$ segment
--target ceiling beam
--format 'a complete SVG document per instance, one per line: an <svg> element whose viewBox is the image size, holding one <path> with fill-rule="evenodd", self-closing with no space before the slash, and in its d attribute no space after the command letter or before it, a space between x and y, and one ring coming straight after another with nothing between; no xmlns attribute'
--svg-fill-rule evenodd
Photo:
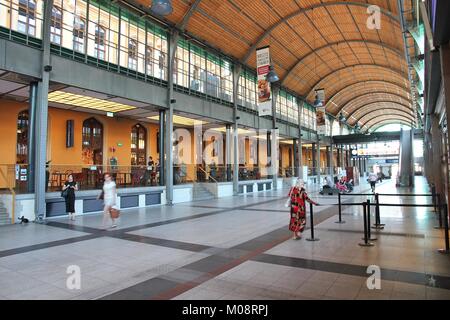
<svg viewBox="0 0 450 320"><path fill-rule="evenodd" d="M178 29L184 31L188 24L192 16L196 11L202 0L195 0L187 11L183 18L176 26Z"/></svg>
<svg viewBox="0 0 450 320"><path fill-rule="evenodd" d="M392 120L394 119L383 119L379 121L370 126L368 129L370 129L376 126L376 127L372 132L377 130L383 126L389 124L402 124L407 125L411 127L411 123L408 122L404 120L400 119Z"/></svg>
<svg viewBox="0 0 450 320"><path fill-rule="evenodd" d="M357 118L354 124L361 122L366 117L372 115L372 114L381 110L381 111L387 108L382 108L384 109L379 109L373 110L360 116L361 117ZM398 115L397 111L398 112L402 114L402 115L411 116L413 120L414 119L414 115L407 111L402 109L398 109L397 108L393 109L389 109L393 112L395 112L392 114ZM364 122L364 124L371 121L372 120L376 118L373 118L368 121ZM382 116L386 116L384 115L379 115ZM389 115L391 115L390 113Z"/></svg>
<svg viewBox="0 0 450 320"><path fill-rule="evenodd" d="M382 83L390 86L395 87L400 90L398 91L404 91L407 95L411 94L406 89L398 85L397 83L386 80L370 80L366 81L362 81L364 82L358 81L353 83L343 88L334 94L333 95L333 96L328 99L327 105L333 102L333 99L343 92L348 90L350 91L354 88L351 88L360 84L368 84L367 88L368 87L372 84L378 84Z"/></svg>
<svg viewBox="0 0 450 320"><path fill-rule="evenodd" d="M355 112L357 110L362 106L369 105L376 103L381 103L392 102L403 106L407 108L409 108L408 104L406 104L400 103L394 100L390 100L388 99L393 97L384 97L380 98L378 97L373 100L366 99L368 100L361 103L353 105L352 104L356 99L371 95L372 94L383 94L390 95L403 99L407 102L409 101L400 95L381 92L375 92L371 93L368 93L362 94L353 98L348 102L340 109L336 115L343 111L344 111L348 113L349 112L344 109L351 106L352 112L351 110L347 117L351 117ZM357 107L354 111L353 109L356 105ZM412 111L412 107L411 105L411 109Z"/></svg>
<svg viewBox="0 0 450 320"><path fill-rule="evenodd" d="M392 120L396 119L396 120L400 119L405 120L408 124L408 122L411 123L415 122L415 120L410 118L409 117L402 114L398 114L394 113L389 115L389 118L383 118L387 120L392 119ZM371 123L375 120L376 122L378 118L373 118L365 122L361 125L361 128L366 127L370 128L373 124L368 125Z"/></svg>
<svg viewBox="0 0 450 320"><path fill-rule="evenodd" d="M322 50L335 46L339 46L340 44L359 43L371 44L380 46L389 50L395 53L401 60L405 59L404 55L401 51L396 48L383 43L377 41L369 40L357 39L359 40L347 40L330 43L328 43L310 52L306 55L299 59L287 72L284 78L282 79L281 84L282 86L286 80L297 67L301 65L307 58L316 53Z"/></svg>
<svg viewBox="0 0 450 320"><path fill-rule="evenodd" d="M393 103L392 107L385 107L377 108L376 111L385 110L394 110L411 111L411 115L414 116L413 111L414 110L410 109L405 110L405 109L402 105L394 104ZM365 108L366 109L372 107L372 105L370 104L356 110L358 112L363 112ZM353 116L354 119L358 119L355 121L357 122L364 116L362 116L359 118L358 118L352 114L347 118L349 119Z"/></svg>
<svg viewBox="0 0 450 320"><path fill-rule="evenodd" d="M347 66L337 69L336 69L324 76L318 81L314 84L312 85L310 90L306 96L306 98L310 95L319 84L327 78L343 70L358 67L373 67L383 69L383 72L387 72L390 73L395 74L403 78L408 82L408 79L404 73L400 70L390 68L386 66L383 66L375 64L356 64L354 65ZM370 79L373 80L375 79Z"/></svg>
<svg viewBox="0 0 450 320"><path fill-rule="evenodd" d="M334 6L351 6L368 7L372 5L368 3L353 2L343 1L337 1L335 2L329 2L316 4L308 7L300 9L290 14L278 21L267 29L259 37L255 42L249 49L246 54L242 59L243 64L247 63L252 53L259 47L266 37L267 37L278 27L289 20L300 15L304 14L317 8L320 8ZM400 25L399 17L395 16L391 12L381 8L381 13L389 17L391 21L395 21L396 23Z"/></svg>

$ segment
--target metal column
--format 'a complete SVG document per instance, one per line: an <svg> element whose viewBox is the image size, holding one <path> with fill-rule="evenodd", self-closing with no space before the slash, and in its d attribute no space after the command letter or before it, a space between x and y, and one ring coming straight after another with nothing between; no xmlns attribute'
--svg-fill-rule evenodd
<svg viewBox="0 0 450 320"><path fill-rule="evenodd" d="M239 194L239 147L238 126L238 96L239 82L242 69L242 65L236 65L233 71L233 132L233 194L235 195Z"/></svg>
<svg viewBox="0 0 450 320"><path fill-rule="evenodd" d="M297 177L301 179L304 179L303 174L303 157L302 148L303 150L302 141L302 128L301 123L302 125L302 119L303 101L298 101L298 126L299 130L298 137L298 165L298 173Z"/></svg>
<svg viewBox="0 0 450 320"><path fill-rule="evenodd" d="M174 60L179 37L178 31L174 31L170 34L169 49L168 78L167 102L168 112L166 116L166 145L165 143L166 151L166 194L166 199L169 206L173 205L173 189L174 181L173 158L173 121L174 105L175 101L173 99L173 81L174 77L173 74Z"/></svg>
<svg viewBox="0 0 450 320"><path fill-rule="evenodd" d="M28 165L27 172L27 192L34 193L35 187L35 155L36 137L35 133L36 115L36 110L38 102L37 100L38 82L30 82L29 102L29 106L28 133L27 156L28 160L27 161Z"/></svg>
<svg viewBox="0 0 450 320"><path fill-rule="evenodd" d="M165 184L165 129L166 113L164 109L160 109L159 112L159 142L158 140L159 148L159 182L160 186L164 186Z"/></svg>
<svg viewBox="0 0 450 320"><path fill-rule="evenodd" d="M37 91L36 123L35 132L36 145L35 162L35 217L38 222L46 218L46 185L46 172L47 150L48 118L48 93L51 67L50 54L50 28L53 4L53 0L44 1L43 41L42 42L42 64L41 69L42 71L41 80L38 84Z"/></svg>
<svg viewBox="0 0 450 320"><path fill-rule="evenodd" d="M272 118L271 151L271 168L273 176L272 175L273 186L273 190L278 190L278 167L279 163L278 162L279 156L278 151L279 153L278 142L278 131L276 119L276 103L280 88L277 86L272 86Z"/></svg>
<svg viewBox="0 0 450 320"><path fill-rule="evenodd" d="M232 181L232 166L231 147L231 140L232 142L231 133L231 125L227 124L226 127L226 175L226 181Z"/></svg>
<svg viewBox="0 0 450 320"><path fill-rule="evenodd" d="M320 186L321 182L321 160L320 143L320 139L318 135L317 144L317 182Z"/></svg>

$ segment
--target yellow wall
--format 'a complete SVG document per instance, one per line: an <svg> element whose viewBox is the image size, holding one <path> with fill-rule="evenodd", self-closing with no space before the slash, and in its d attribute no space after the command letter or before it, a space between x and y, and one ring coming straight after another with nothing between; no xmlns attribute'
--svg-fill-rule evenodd
<svg viewBox="0 0 450 320"><path fill-rule="evenodd" d="M79 165L83 163L82 156L82 127L83 121L93 116L88 113L78 112L53 108L49 108L49 135L48 158L52 161L52 165ZM105 116L94 115L94 117L103 124L104 132L104 164L109 164L109 159L113 154L109 149L114 146L116 150L115 155L118 159L118 165L130 166L131 162L131 127L138 123L132 120L119 118L109 118ZM0 99L0 119L2 119L2 124L0 127L0 147L2 151L0 154L0 164L16 164L16 147L17 135L16 130L17 120L17 116L19 112L28 108L27 104L4 99ZM153 156L154 162L158 160L156 135L158 131L158 126L153 124L143 124L147 130L147 156ZM74 120L74 147L70 148L66 148L66 120ZM118 147L118 143L122 143L122 147Z"/></svg>

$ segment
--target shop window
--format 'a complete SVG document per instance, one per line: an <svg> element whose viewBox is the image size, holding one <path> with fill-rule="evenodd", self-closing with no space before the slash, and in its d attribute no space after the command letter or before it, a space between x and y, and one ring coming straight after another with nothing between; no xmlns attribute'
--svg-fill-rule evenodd
<svg viewBox="0 0 450 320"><path fill-rule="evenodd" d="M101 60L105 60L105 47L106 33L105 28L102 27L96 24L95 29L95 47L94 47L96 59L97 58Z"/></svg>
<svg viewBox="0 0 450 320"><path fill-rule="evenodd" d="M26 164L28 160L28 137L29 119L29 115L28 110L24 110L18 114L17 123L17 138L16 159L17 164Z"/></svg>
<svg viewBox="0 0 450 320"><path fill-rule="evenodd" d="M83 18L76 16L75 19L73 33L73 47L75 51L79 52L84 53L85 43L85 30L86 23L84 19Z"/></svg>
<svg viewBox="0 0 450 320"><path fill-rule="evenodd" d="M60 45L61 43L62 23L62 11L61 9L57 7L53 7L52 10L52 15L50 29L50 41L53 43Z"/></svg>
<svg viewBox="0 0 450 320"><path fill-rule="evenodd" d="M28 34L32 36L36 36L36 1L32 0L19 0L18 17L18 31L24 33Z"/></svg>
<svg viewBox="0 0 450 320"><path fill-rule="evenodd" d="M128 68L132 70L137 70L137 62L138 48L137 41L133 39L129 39L128 44Z"/></svg>
<svg viewBox="0 0 450 320"><path fill-rule="evenodd" d="M99 121L94 118L89 118L83 122L82 137L82 157L85 164L94 165L102 165L103 161L103 125Z"/></svg>
<svg viewBox="0 0 450 320"><path fill-rule="evenodd" d="M132 127L131 134L131 165L146 165L146 151L147 147L146 142L147 131L146 131L145 127L139 124Z"/></svg>

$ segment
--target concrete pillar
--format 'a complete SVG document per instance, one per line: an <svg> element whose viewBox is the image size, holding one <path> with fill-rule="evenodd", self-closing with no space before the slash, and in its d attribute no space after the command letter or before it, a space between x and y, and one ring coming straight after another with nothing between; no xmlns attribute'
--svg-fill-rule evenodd
<svg viewBox="0 0 450 320"><path fill-rule="evenodd" d="M38 222L46 218L46 185L46 173L47 151L48 114L48 95L51 66L50 47L50 28L53 4L53 0L44 1L44 13L42 51L41 81L38 83L37 90L36 122L35 133L36 138L35 163L35 217Z"/></svg>
<svg viewBox="0 0 450 320"><path fill-rule="evenodd" d="M293 155L294 159L293 163L294 169L294 176L299 177L300 172L299 156L299 151L298 153L299 148L298 141L297 139L293 139Z"/></svg>
<svg viewBox="0 0 450 320"><path fill-rule="evenodd" d="M414 134L413 130L401 130L400 141L400 185L409 187L413 185L414 180L413 151L413 144Z"/></svg>
<svg viewBox="0 0 450 320"><path fill-rule="evenodd" d="M314 143L312 143L312 147L311 151L312 155L312 175L315 176L317 171L317 163L316 158L317 154L316 149L316 144Z"/></svg>

